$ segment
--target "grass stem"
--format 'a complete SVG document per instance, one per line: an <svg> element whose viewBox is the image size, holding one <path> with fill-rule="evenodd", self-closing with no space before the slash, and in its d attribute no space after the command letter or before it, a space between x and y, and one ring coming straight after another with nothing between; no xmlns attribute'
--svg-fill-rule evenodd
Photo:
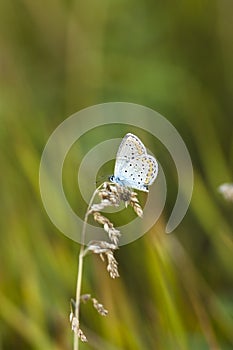
<svg viewBox="0 0 233 350"><path fill-rule="evenodd" d="M75 316L79 322L80 306L81 286L82 282L83 268L83 263L85 244L85 237L87 222L89 214L89 211L96 195L98 193L99 189L102 185L102 183L94 192L90 200L85 216L82 230L81 235L81 245L79 253L79 257L78 262L79 262L78 267L78 271L76 289L75 310ZM73 350L78 350L79 348L79 338L78 334L74 332L74 343Z"/></svg>

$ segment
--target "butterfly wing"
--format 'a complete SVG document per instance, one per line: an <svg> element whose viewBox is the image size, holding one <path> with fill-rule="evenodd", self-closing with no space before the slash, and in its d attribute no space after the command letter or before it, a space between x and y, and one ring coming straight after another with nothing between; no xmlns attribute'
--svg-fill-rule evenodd
<svg viewBox="0 0 233 350"><path fill-rule="evenodd" d="M114 176L115 180L129 187L143 191L148 192L148 186L152 184L157 176L158 172L158 164L156 160L152 155L148 155L146 149L144 145L138 137L130 133L128 133L123 139L119 147L117 154L114 172Z"/></svg>
<svg viewBox="0 0 233 350"><path fill-rule="evenodd" d="M146 149L144 145L138 137L130 133L127 133L123 139L119 147L116 157L116 159L114 171L114 175L116 178L120 178L124 172L123 170L128 166L130 166L130 162L135 163L135 159L140 156L146 154Z"/></svg>
<svg viewBox="0 0 233 350"><path fill-rule="evenodd" d="M147 154L147 155L144 156L140 158L141 165L142 163L144 167L143 179L144 183L145 186L149 186L153 183L156 178L158 174L158 163L156 159L152 156Z"/></svg>
<svg viewBox="0 0 233 350"><path fill-rule="evenodd" d="M157 176L158 172L158 164L155 158L149 155L145 155L138 157L136 157L134 162L127 162L122 170L121 176L121 180L124 184L126 186L143 191L148 192L148 188L154 181Z"/></svg>

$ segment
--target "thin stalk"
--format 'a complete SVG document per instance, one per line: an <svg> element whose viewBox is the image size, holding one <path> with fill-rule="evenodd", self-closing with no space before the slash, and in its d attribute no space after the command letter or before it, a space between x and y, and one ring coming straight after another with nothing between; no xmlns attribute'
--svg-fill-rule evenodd
<svg viewBox="0 0 233 350"><path fill-rule="evenodd" d="M93 202L95 197L102 185L102 183L94 192L90 200L85 216L81 234L81 245L79 255L79 259L78 271L76 289L75 310L75 316L79 322L80 304L81 289L83 270L83 263L85 244L85 237L87 222L89 214L89 211ZM74 333L74 343L73 350L78 350L79 348L79 338L77 333Z"/></svg>

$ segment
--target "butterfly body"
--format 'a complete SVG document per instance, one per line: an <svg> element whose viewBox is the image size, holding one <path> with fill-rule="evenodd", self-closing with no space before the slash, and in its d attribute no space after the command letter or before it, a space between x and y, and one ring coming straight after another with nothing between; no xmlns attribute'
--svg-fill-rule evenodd
<svg viewBox="0 0 233 350"><path fill-rule="evenodd" d="M110 181L117 183L120 185L132 188L146 192L148 192L148 188L154 181L157 176L158 172L158 164L156 160L153 156L147 154L146 148L140 139L136 136L128 132L122 140L117 153L115 166L114 171L114 175L110 176Z"/></svg>

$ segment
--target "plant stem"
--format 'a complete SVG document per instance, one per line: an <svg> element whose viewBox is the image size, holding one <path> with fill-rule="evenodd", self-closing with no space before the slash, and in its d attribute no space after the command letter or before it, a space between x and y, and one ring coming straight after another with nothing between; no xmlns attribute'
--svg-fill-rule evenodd
<svg viewBox="0 0 233 350"><path fill-rule="evenodd" d="M85 241L85 237L87 222L89 214L89 211L96 195L102 185L102 183L94 192L90 200L85 216L81 234L81 245L79 255L78 275L77 278L76 290L75 309L75 316L79 322L80 304L81 289L83 270L83 261L84 255ZM74 343L73 350L78 350L79 348L79 338L77 333L74 333Z"/></svg>

